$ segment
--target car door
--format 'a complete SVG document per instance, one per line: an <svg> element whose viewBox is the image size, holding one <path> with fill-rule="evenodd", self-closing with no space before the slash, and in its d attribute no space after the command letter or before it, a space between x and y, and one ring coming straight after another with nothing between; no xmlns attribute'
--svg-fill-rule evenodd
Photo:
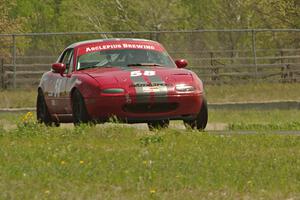
<svg viewBox="0 0 300 200"><path fill-rule="evenodd" d="M66 64L66 70L64 74L65 78L64 86L63 91L62 97L62 102L61 102L64 106L64 114L72 114L72 107L71 96L70 94L72 89L75 84L77 79L73 76L74 66L74 50L72 50L71 54L70 54L68 62Z"/></svg>
<svg viewBox="0 0 300 200"><path fill-rule="evenodd" d="M51 99L50 101L53 115L54 114L67 114L69 109L68 110L69 104L68 106L69 100L69 96L66 90L66 87L68 79L68 75L72 70L73 66L73 49L68 49L64 51L62 55L58 61L59 63L63 63L66 65L66 69L64 73L62 74L56 73L52 73L52 78L51 76L52 81L52 85L50 93L52 93L51 95Z"/></svg>

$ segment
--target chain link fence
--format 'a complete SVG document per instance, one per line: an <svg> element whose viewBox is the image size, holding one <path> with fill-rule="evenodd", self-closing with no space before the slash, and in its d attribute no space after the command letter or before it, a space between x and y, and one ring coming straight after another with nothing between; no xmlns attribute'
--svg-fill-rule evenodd
<svg viewBox="0 0 300 200"><path fill-rule="evenodd" d="M174 59L180 58L184 58L188 60L189 64L188 68L196 72L203 81L207 84L233 84L245 82L300 82L300 29L236 29L234 30L205 30L183 31L162 31L128 32L98 32L64 33L42 33L20 34L0 34L0 59L1 87L6 88L11 87L36 86L42 74L51 69L51 63L54 63L61 52L68 45L78 41L100 38L142 38L155 40L163 44L167 50Z"/></svg>

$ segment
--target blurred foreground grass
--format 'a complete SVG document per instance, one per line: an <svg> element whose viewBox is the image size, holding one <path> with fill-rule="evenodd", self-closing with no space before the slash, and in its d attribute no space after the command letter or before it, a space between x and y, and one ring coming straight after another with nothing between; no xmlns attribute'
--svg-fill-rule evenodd
<svg viewBox="0 0 300 200"><path fill-rule="evenodd" d="M260 134L248 135L229 134L221 135L191 131L169 129L156 132L151 132L117 124L111 126L99 127L82 126L74 128L50 128L30 122L25 125L19 122L16 129L6 131L0 128L0 199L163 199L297 199L300 195L300 137L288 135L275 135L267 131Z"/></svg>
<svg viewBox="0 0 300 200"><path fill-rule="evenodd" d="M284 135L272 134L272 131L282 127L267 126L281 123L284 127L294 120L296 124L296 130L300 130L300 110L294 110L254 111L211 110L210 115L210 123L228 123L232 125L231 130L258 130L258 134L215 134L188 130L168 129L155 132L151 132L146 129L139 129L118 124L98 125L94 127L84 126L75 127L71 126L58 128L48 127L35 123L35 119L30 115L0 113L0 199L261 199L297 199L300 195L300 135ZM12 128L2 128L8 125ZM252 125L257 123L260 127Z"/></svg>
<svg viewBox="0 0 300 200"><path fill-rule="evenodd" d="M299 83L288 84L288 83L282 84L284 83L262 83L258 84L252 83L254 84L232 85L211 85L205 86L206 95L209 103L236 102L253 101L257 102L262 101L287 100L300 100L300 95L299 91L300 85ZM24 90L19 89L15 90L4 90L0 91L0 108L10 108L31 107L35 107L36 97L36 88L32 89L28 89Z"/></svg>

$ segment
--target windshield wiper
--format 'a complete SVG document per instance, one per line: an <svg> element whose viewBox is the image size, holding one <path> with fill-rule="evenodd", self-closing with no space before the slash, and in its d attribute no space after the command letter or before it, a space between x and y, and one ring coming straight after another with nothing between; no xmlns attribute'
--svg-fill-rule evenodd
<svg viewBox="0 0 300 200"><path fill-rule="evenodd" d="M86 67L82 68L76 70L78 71L87 69L96 68L110 68L113 66L87 66L89 67Z"/></svg>
<svg viewBox="0 0 300 200"><path fill-rule="evenodd" d="M156 63L133 63L131 64L126 65L128 66L162 66L160 64Z"/></svg>
<svg viewBox="0 0 300 200"><path fill-rule="evenodd" d="M96 66L88 66L86 67L82 67L84 68L77 69L77 71L88 69L92 68L96 68Z"/></svg>

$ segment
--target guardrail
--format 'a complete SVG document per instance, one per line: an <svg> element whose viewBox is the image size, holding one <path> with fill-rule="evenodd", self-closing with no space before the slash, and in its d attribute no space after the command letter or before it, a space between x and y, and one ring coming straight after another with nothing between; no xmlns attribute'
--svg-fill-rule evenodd
<svg viewBox="0 0 300 200"><path fill-rule="evenodd" d="M0 73L1 81L1 88L4 89L6 88L5 79L4 63L4 59L2 59L4 58L0 59L0 71L1 75Z"/></svg>

